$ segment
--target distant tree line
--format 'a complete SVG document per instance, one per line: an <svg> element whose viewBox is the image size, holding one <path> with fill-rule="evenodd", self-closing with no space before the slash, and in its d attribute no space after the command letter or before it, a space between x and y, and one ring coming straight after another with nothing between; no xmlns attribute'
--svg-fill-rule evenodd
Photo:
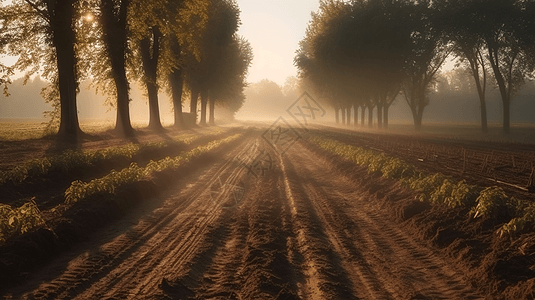
<svg viewBox="0 0 535 300"><path fill-rule="evenodd" d="M83 134L79 126L76 98L81 80L92 79L98 91L108 96L108 103L116 109L116 132L129 137L135 134L131 124L129 108L131 81L138 81L145 87L149 105L149 127L155 130L163 130L160 119L158 93L160 89L165 89L172 98L175 125L181 128L185 126L182 116L182 99L189 95L191 113L197 115L197 101L201 102L201 124L207 124L207 109L209 113L209 123L214 123L215 102L236 112L244 102L245 76L252 60L252 49L247 40L236 34L240 24L238 4L233 0L157 0L153 1L133 0L13 0L11 4L0 7L0 54L17 56L19 60L11 67L0 65L0 84L6 86L14 70L26 71L26 79L38 72L52 83L42 91L42 96L56 108L51 115L59 121L58 136L70 140L76 140Z"/></svg>
<svg viewBox="0 0 535 300"><path fill-rule="evenodd" d="M354 111L354 125L358 124L358 111L361 111L361 124L364 125L365 111L368 110L368 125L372 126L374 109L379 129L388 127L388 109L397 96L401 94L410 108L416 130L421 129L423 114L429 103L429 93L436 88L439 71L449 56L457 57L457 67L469 71L478 92L481 111L481 127L483 132L487 132L486 85L491 80L500 92L503 110L503 133L510 133L510 104L525 82L533 78L535 66L535 0L355 0L351 1L321 0L319 11L313 15L294 61L301 80L314 88L316 93L331 104L336 112L336 121L345 124L351 124L351 110Z"/></svg>

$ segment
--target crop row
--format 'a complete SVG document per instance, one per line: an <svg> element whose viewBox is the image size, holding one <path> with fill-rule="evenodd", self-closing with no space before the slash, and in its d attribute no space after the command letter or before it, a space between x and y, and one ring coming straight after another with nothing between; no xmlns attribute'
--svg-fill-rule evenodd
<svg viewBox="0 0 535 300"><path fill-rule="evenodd" d="M19 165L8 171L0 172L0 185L8 183L19 184L29 179L41 177L53 172L59 172L66 173L75 169L94 165L100 162L106 161L118 158L125 158L130 159L140 152L151 151L165 148L177 143L189 144L202 136L197 135L170 142L161 142L141 144L129 144L125 146L108 148L92 151L80 151L68 150L59 155L31 160ZM210 134L217 134L218 132Z"/></svg>
<svg viewBox="0 0 535 300"><path fill-rule="evenodd" d="M37 227L44 225L44 221L34 200L32 200L19 207L14 208L6 204L0 204L0 243L4 242L10 237L27 232Z"/></svg>
<svg viewBox="0 0 535 300"><path fill-rule="evenodd" d="M175 168L223 144L229 143L239 138L242 134L235 134L235 135L222 139L209 142L208 144L197 147L187 152L181 154L175 157L169 157L156 161L150 161L145 167L141 167L133 162L130 166L119 171L112 170L110 173L103 177L91 180L90 182L84 182L79 180L72 182L70 187L65 192L65 203L72 204L77 202L97 193L104 192L113 193L117 188L126 184L136 182L146 178L155 173Z"/></svg>
<svg viewBox="0 0 535 300"><path fill-rule="evenodd" d="M219 140L212 141L207 144L199 146L189 151L183 153L175 157L169 157L156 161L150 161L145 167L141 167L134 163L120 171L113 170L108 174L101 178L94 179L88 182L76 181L72 182L70 187L65 192L65 203L71 204L84 199L96 193L103 192L113 193L118 188L126 184L135 182L149 177L158 172L175 168L199 156L220 146L231 142L239 138L243 134L235 134L235 135ZM6 241L9 237L25 233L39 227L43 226L45 223L37 206L35 201L31 200L20 207L15 207L5 204L0 204L0 244Z"/></svg>
<svg viewBox="0 0 535 300"><path fill-rule="evenodd" d="M529 204L506 195L502 188L496 186L484 188L474 185L467 184L464 180L459 181L440 173L426 174L417 170L415 166L395 157L391 157L376 151L345 144L335 140L313 135L308 137L309 141L330 152L338 155L359 165L368 167L368 172L380 172L384 178L398 179L401 185L418 192L420 201L425 201L437 204L443 204L453 208L458 207L470 208L470 215L476 218L480 217L494 219L510 218L510 221L502 226L499 234L514 234L533 229L535 225L535 204Z"/></svg>

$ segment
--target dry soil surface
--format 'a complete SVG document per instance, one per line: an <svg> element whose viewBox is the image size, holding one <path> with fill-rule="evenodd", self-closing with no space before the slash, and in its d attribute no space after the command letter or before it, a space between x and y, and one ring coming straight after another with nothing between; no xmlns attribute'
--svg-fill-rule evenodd
<svg viewBox="0 0 535 300"><path fill-rule="evenodd" d="M248 138L240 140L210 165L201 167L176 183L174 188L132 209L127 215L90 235L87 240L28 276L24 284L9 289L4 297L10 299L164 299L480 299L485 298L464 277L464 272L402 228L376 201L377 197L411 197L393 183L374 184L385 180L369 174L362 168L350 169L320 153L305 141L299 141L281 156L258 135L252 134Z"/></svg>

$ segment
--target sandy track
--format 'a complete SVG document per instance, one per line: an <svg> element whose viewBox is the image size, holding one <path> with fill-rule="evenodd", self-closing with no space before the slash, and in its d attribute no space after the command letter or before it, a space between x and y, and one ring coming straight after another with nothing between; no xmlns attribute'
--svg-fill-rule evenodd
<svg viewBox="0 0 535 300"><path fill-rule="evenodd" d="M27 283L10 291L6 298L71 299L447 299L477 299L481 298L449 263L405 233L374 204L375 199L368 186L339 170L339 166L313 151L304 143L297 143L281 157L271 150L274 163L263 175L252 176L242 163L250 163L266 145L258 136L238 143L211 167L200 169L187 180L177 183L176 190L135 209L124 218L103 229L90 240L31 276Z"/></svg>

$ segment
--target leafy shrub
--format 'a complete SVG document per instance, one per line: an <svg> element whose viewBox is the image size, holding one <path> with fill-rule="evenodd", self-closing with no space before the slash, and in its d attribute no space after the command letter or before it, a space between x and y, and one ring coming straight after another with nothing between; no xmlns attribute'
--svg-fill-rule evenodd
<svg viewBox="0 0 535 300"><path fill-rule="evenodd" d="M500 231L500 235L507 233L511 234L518 233L529 230L533 230L535 227L535 203L531 203L530 205L524 208L519 210L521 217L514 218L508 223L503 225Z"/></svg>
<svg viewBox="0 0 535 300"><path fill-rule="evenodd" d="M471 212L474 216L474 218L481 217L486 217L494 219L498 218L500 216L509 214L513 215L516 213L517 205L515 198L511 199L505 194L502 188L494 186L495 187L489 187L484 189L476 200L477 204L476 206L472 208Z"/></svg>
<svg viewBox="0 0 535 300"><path fill-rule="evenodd" d="M384 177L393 179L410 178L414 177L417 173L416 168L412 165L407 163L400 159L396 158L389 158L387 162L382 167L381 171Z"/></svg>
<svg viewBox="0 0 535 300"><path fill-rule="evenodd" d="M401 182L405 185L411 189L416 191L420 193L419 197L420 201L430 201L433 194L442 186L444 181L449 178L441 173L437 173L430 175L426 175L420 172L417 177L409 178ZM439 198L439 195L435 196Z"/></svg>
<svg viewBox="0 0 535 300"><path fill-rule="evenodd" d="M383 153L379 153L370 158L368 162L368 172L371 173L376 172L381 170L384 164L388 161L388 157Z"/></svg>
<svg viewBox="0 0 535 300"><path fill-rule="evenodd" d="M475 185L471 185L467 184L465 180L461 180L455 185L454 185L450 196L445 199L444 203L451 207L472 207L474 204L480 192L481 188Z"/></svg>
<svg viewBox="0 0 535 300"><path fill-rule="evenodd" d="M6 204L0 204L0 242L4 242L10 237L25 233L30 231L45 224L45 223L34 200L33 199L18 208L14 208Z"/></svg>
<svg viewBox="0 0 535 300"><path fill-rule="evenodd" d="M459 207L471 207L474 203L479 193L479 188L474 185L468 185L464 180L454 183L450 178L446 178L438 188L433 191L430 197L430 202L437 204L445 204L452 208Z"/></svg>

